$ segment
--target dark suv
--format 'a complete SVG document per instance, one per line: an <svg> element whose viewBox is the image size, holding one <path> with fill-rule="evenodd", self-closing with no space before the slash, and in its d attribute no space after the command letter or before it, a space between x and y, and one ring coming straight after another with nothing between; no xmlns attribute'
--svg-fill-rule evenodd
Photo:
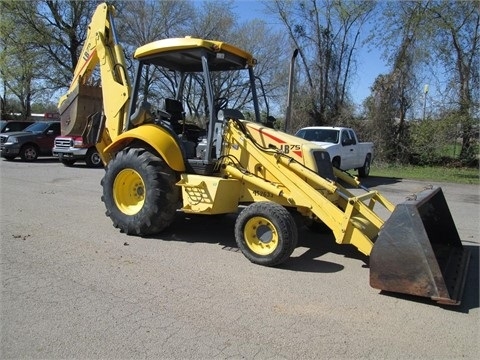
<svg viewBox="0 0 480 360"><path fill-rule="evenodd" d="M52 148L54 144L55 137L60 135L60 121L40 121L32 124L20 132L0 133L0 142L1 156L7 160L12 160L19 155L23 161L35 161L40 156L52 156Z"/></svg>
<svg viewBox="0 0 480 360"><path fill-rule="evenodd" d="M5 120L1 120L0 123L0 133L2 133L20 131L24 130L24 129L35 122L32 121L14 121L10 120L10 121Z"/></svg>

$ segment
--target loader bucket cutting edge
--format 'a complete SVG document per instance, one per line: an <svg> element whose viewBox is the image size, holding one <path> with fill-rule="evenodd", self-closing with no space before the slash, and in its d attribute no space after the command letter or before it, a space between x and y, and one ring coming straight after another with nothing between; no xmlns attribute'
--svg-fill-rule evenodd
<svg viewBox="0 0 480 360"><path fill-rule="evenodd" d="M397 205L395 209L380 231L370 255L370 284L373 288L388 291L427 297L441 304L456 305L460 304L463 293L468 267L470 254L463 247L441 188L437 187L419 193L415 200L409 200Z"/></svg>

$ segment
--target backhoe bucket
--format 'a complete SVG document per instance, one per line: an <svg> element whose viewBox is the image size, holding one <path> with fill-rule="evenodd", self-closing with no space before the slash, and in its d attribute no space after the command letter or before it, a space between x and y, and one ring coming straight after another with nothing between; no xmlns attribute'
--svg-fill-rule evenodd
<svg viewBox="0 0 480 360"><path fill-rule="evenodd" d="M455 305L460 304L464 288L470 255L468 251L464 250L441 188L438 187L420 192L414 199L405 201L397 206L380 231L370 255L370 285L374 288L388 291L427 297L442 304Z"/></svg>
<svg viewBox="0 0 480 360"><path fill-rule="evenodd" d="M85 85L78 85L72 92L60 107L59 112L60 112L62 136L79 136L84 132L88 121L88 117L95 113L102 111L102 88L100 87Z"/></svg>

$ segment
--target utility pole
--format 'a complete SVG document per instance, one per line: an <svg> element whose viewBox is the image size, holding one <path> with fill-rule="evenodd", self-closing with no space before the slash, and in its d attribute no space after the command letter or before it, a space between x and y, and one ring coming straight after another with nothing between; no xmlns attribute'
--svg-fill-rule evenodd
<svg viewBox="0 0 480 360"><path fill-rule="evenodd" d="M423 120L425 120L426 114L426 103L427 95L429 90L429 86L430 85L426 84L424 86L424 95L423 112Z"/></svg>

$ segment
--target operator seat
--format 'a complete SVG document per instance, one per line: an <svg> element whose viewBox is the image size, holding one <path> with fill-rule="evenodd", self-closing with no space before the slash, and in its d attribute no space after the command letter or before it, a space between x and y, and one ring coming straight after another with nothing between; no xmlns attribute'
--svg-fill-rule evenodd
<svg viewBox="0 0 480 360"><path fill-rule="evenodd" d="M184 123L185 118L185 114L182 103L177 100L169 98L164 98L164 108L166 112L170 114L169 122L173 131L177 134L184 151L187 159L195 157L196 153L195 149L196 147L196 142L189 138L189 135Z"/></svg>
<svg viewBox="0 0 480 360"><path fill-rule="evenodd" d="M170 114L170 118L169 120L174 130L177 134L181 134L183 130L183 126L181 122L184 120L184 115L185 115L182 103L177 100L169 98L164 98L165 104L164 108L166 112Z"/></svg>

